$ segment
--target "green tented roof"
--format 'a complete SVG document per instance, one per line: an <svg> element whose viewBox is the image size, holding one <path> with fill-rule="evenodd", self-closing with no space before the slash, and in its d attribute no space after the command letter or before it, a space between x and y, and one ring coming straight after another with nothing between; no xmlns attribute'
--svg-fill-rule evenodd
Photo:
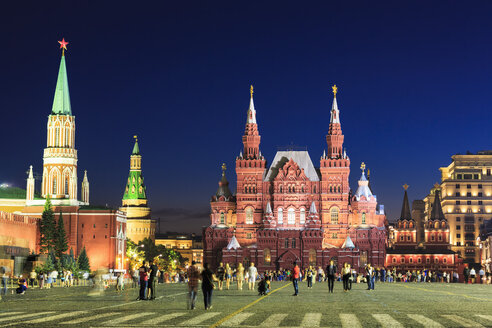
<svg viewBox="0 0 492 328"><path fill-rule="evenodd" d="M146 194L146 188L144 184L142 173L141 171L130 171L130 172L125 190L123 200L130 199L147 199Z"/></svg>
<svg viewBox="0 0 492 328"><path fill-rule="evenodd" d="M52 114L59 115L72 115L71 108L69 91L68 80L65 61L65 56L62 54L59 70L55 93L52 110Z"/></svg>
<svg viewBox="0 0 492 328"><path fill-rule="evenodd" d="M135 144L133 150L132 155L140 155L139 150L138 141L135 141Z"/></svg>

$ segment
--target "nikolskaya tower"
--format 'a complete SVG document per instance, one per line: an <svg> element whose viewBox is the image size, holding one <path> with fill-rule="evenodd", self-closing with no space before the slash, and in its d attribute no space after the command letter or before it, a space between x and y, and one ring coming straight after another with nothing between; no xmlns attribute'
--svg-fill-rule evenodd
<svg viewBox="0 0 492 328"><path fill-rule="evenodd" d="M47 130L47 144L43 154L43 169L41 193L42 198L50 197L54 205L76 206L89 204L89 183L87 177L87 171L85 171L82 184L81 197L81 201L78 200L77 155L77 150L75 147L75 117L72 113L67 74L65 55L66 46L69 43L64 40L59 41L62 52L55 92L51 113L48 117ZM45 202L42 200L34 200L34 177L31 165L29 172L29 176L27 182L26 205L38 205Z"/></svg>

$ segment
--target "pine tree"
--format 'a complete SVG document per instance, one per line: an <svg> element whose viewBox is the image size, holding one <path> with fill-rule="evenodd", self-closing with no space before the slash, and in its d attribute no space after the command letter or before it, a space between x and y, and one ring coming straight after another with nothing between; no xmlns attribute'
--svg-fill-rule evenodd
<svg viewBox="0 0 492 328"><path fill-rule="evenodd" d="M61 211L60 210L60 214L56 228L55 237L55 252L57 257L60 262L62 258L64 253L68 250L68 246L66 234L64 226L64 222L63 220Z"/></svg>
<svg viewBox="0 0 492 328"><path fill-rule="evenodd" d="M81 251L77 260L77 265L80 270L86 271L90 271L90 266L89 259L87 256L87 254L84 246Z"/></svg>
<svg viewBox="0 0 492 328"><path fill-rule="evenodd" d="M46 201L40 222L40 253L50 253L54 250L55 242L55 233L56 227L54 215L51 203L49 196L46 199Z"/></svg>

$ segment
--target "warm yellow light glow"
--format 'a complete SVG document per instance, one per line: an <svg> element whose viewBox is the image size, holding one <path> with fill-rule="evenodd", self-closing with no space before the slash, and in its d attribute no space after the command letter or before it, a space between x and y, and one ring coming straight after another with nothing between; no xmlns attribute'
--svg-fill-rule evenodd
<svg viewBox="0 0 492 328"><path fill-rule="evenodd" d="M448 191L447 196L451 196L453 194L449 192Z"/></svg>
<svg viewBox="0 0 492 328"><path fill-rule="evenodd" d="M490 191L489 193L486 194L488 198L489 197L491 196L491 195Z"/></svg>
<svg viewBox="0 0 492 328"><path fill-rule="evenodd" d="M477 196L477 193L475 193L471 194L475 197Z"/></svg>
<svg viewBox="0 0 492 328"><path fill-rule="evenodd" d="M461 196L465 197L463 196L466 196L466 194L467 193L463 192L462 191Z"/></svg>
<svg viewBox="0 0 492 328"><path fill-rule="evenodd" d="M477 213L477 209L473 209L473 213Z"/></svg>
<svg viewBox="0 0 492 328"><path fill-rule="evenodd" d="M466 211L465 207L464 209L463 207L461 210L462 213L465 213Z"/></svg>
<svg viewBox="0 0 492 328"><path fill-rule="evenodd" d="M448 208L447 212L450 213L452 212L452 209L450 208Z"/></svg>

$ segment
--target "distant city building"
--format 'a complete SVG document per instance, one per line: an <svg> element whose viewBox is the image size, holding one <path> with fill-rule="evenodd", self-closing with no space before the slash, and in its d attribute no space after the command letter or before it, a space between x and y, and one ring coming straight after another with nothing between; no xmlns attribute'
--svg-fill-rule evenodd
<svg viewBox="0 0 492 328"><path fill-rule="evenodd" d="M441 182L439 187L442 191L442 207L448 221L450 230L450 241L453 250L459 253L466 263L480 263L480 255L478 238L481 224L487 219L492 218L492 151L481 151L475 154L453 155L451 164L446 167L441 167ZM434 197L435 187L425 199L425 215L428 219Z"/></svg>
<svg viewBox="0 0 492 328"><path fill-rule="evenodd" d="M222 177L217 191L211 200L211 224L204 229L204 261L215 267L221 261L235 264L254 262L260 270L284 268L292 268L294 261L305 267L309 265L326 266L330 259L340 262L349 262L357 269L361 269L367 262L379 267L384 264L386 243L386 220L382 205L377 209L377 199L369 186L369 182L365 175L365 164L361 166L362 172L357 189L353 194L349 185L350 160L343 146L344 137L342 133L335 88L328 133L326 137L327 149L321 156L319 167L313 165L309 153L305 150L287 149L278 151L269 167L259 148L260 140L252 89L245 130L242 138L244 149L236 159L237 190L235 195L230 191L226 177L226 167L222 166Z"/></svg>
<svg viewBox="0 0 492 328"><path fill-rule="evenodd" d="M434 202L428 218L422 225L422 201L413 201L413 216L410 209L407 191L408 186L404 185L404 198L400 217L390 230L390 238L389 247L386 252L386 261L385 266L390 269L396 268L399 271L408 271L429 269L435 271L448 272L457 271L462 262L458 255L451 249L449 233L450 234L449 225L443 213L438 188L434 193Z"/></svg>
<svg viewBox="0 0 492 328"><path fill-rule="evenodd" d="M201 236L197 236L194 234L189 235L187 234L176 234L169 233L165 234L156 234L155 245L162 245L169 249L172 249L180 253L183 258L187 259L187 260L190 265L192 261L199 263L203 263L203 245Z"/></svg>
<svg viewBox="0 0 492 328"><path fill-rule="evenodd" d="M127 237L131 240L136 243L146 238L149 238L155 241L156 221L151 219L151 211L148 204L146 189L142 172L142 157L140 153L137 136L135 136L135 144L130 159L130 170L122 201L122 206L120 210L126 213L127 219Z"/></svg>
<svg viewBox="0 0 492 328"><path fill-rule="evenodd" d="M126 217L123 212L103 207L89 206L89 184L86 170L85 171L81 189L81 201L78 200L77 161L77 150L75 146L75 116L72 115L65 58L63 53L61 59L52 110L48 118L47 135L47 146L44 151L43 162L43 173L41 191L41 197L35 197L35 182L32 165L29 170L25 196L26 206L22 209L22 213L32 218L41 218L47 196L51 199L56 220L62 212L69 247L77 257L84 246L92 268L125 269L124 259L126 246ZM16 229L12 227L5 233L11 236L16 236ZM34 251L39 251L39 244Z"/></svg>

